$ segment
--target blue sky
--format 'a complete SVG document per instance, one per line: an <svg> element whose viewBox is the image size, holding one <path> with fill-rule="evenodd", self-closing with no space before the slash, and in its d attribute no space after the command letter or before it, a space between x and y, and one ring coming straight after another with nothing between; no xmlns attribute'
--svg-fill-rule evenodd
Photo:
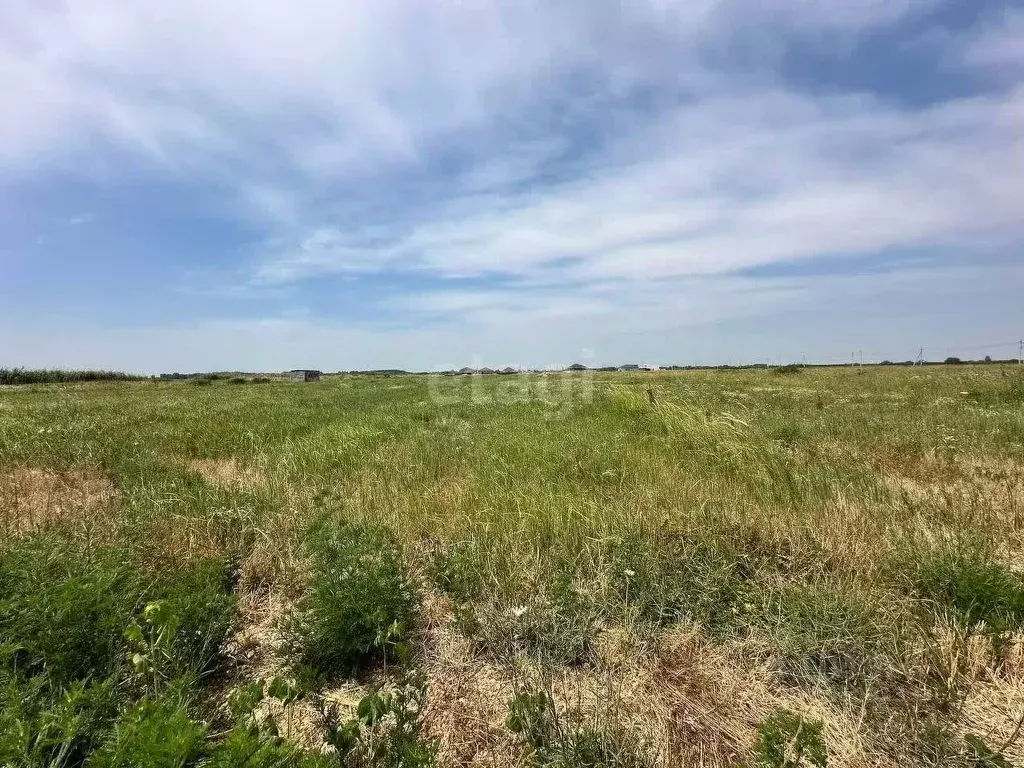
<svg viewBox="0 0 1024 768"><path fill-rule="evenodd" d="M1024 4L986 0L590 0L494 2L490 0L241 0L232 4L196 0L4 0L0 19L0 365L110 367L140 371L405 368L643 362L670 364L794 360L895 359L952 354L1010 356L1024 326Z"/></svg>

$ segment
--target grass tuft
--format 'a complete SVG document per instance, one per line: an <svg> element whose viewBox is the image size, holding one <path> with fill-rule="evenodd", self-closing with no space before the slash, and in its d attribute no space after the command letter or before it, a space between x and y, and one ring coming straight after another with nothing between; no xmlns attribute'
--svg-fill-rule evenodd
<svg viewBox="0 0 1024 768"><path fill-rule="evenodd" d="M961 546L953 549L919 550L913 554L914 560L904 567L909 571L912 590L919 597L932 602L938 610L950 612L956 619L968 626L983 625L996 633L1024 628L1024 579L1021 575L986 557L985 553L972 547Z"/></svg>
<svg viewBox="0 0 1024 768"><path fill-rule="evenodd" d="M329 518L314 526L307 537L311 558L311 578L308 592L285 620L282 627L287 653L295 665L308 667L327 678L357 671L402 654L418 619L419 597L404 569L402 547L392 531L376 525L338 522Z"/></svg>

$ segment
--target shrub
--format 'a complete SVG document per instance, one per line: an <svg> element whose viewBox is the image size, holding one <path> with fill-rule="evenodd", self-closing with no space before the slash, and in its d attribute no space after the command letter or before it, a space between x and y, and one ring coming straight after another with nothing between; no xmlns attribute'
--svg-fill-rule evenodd
<svg viewBox="0 0 1024 768"><path fill-rule="evenodd" d="M0 664L0 766L47 766L51 768L78 766L99 742L117 712L110 682L75 682L66 687L55 686L46 675L26 677L8 671ZM0 652L0 662L5 660Z"/></svg>
<svg viewBox="0 0 1024 768"><path fill-rule="evenodd" d="M332 520L313 527L308 538L312 575L309 594L299 601L296 611L286 618L282 627L286 649L295 664L309 666L321 675L330 676L357 671L368 664L381 661L403 649L417 618L418 598L403 569L402 548L390 529L366 524L342 524Z"/></svg>
<svg viewBox="0 0 1024 768"><path fill-rule="evenodd" d="M247 380L243 377L232 377L228 379L228 384L237 385L243 385L247 383Z"/></svg>
<svg viewBox="0 0 1024 768"><path fill-rule="evenodd" d="M88 768L135 768L143 766L157 766L161 768L185 768L194 764L202 753L207 727L190 719L184 703L176 694L163 699L141 701L120 717L111 736L87 761Z"/></svg>
<svg viewBox="0 0 1024 768"><path fill-rule="evenodd" d="M63 383L109 381L135 381L144 377L115 371L91 370L62 370L58 369L44 370L30 370L23 368L0 368L0 385L32 384L39 383Z"/></svg>
<svg viewBox="0 0 1024 768"><path fill-rule="evenodd" d="M823 727L821 722L806 721L801 717L787 710L779 710L759 726L759 737L754 747L754 753L757 764L766 768L825 768L827 764L827 749L822 733Z"/></svg>
<svg viewBox="0 0 1024 768"><path fill-rule="evenodd" d="M190 383L195 386L209 386L213 384L214 379L211 377L202 377L200 378L195 378L190 380Z"/></svg>
<svg viewBox="0 0 1024 768"><path fill-rule="evenodd" d="M1024 624L1024 579L1004 566L987 560L983 553L964 547L956 551L942 550L925 553L912 566L912 589L919 596L947 609L957 618L968 626L983 624L995 632L1021 628Z"/></svg>
<svg viewBox="0 0 1024 768"><path fill-rule="evenodd" d="M800 365L793 363L785 365L779 366L772 369L773 375L793 375L801 373L802 369Z"/></svg>
<svg viewBox="0 0 1024 768"><path fill-rule="evenodd" d="M114 670L122 643L122 634L137 609L143 586L137 572L112 553L102 552L89 556L79 555L60 542L49 538L37 538L23 542L5 553L0 562L0 587L4 590L0 603L0 644L19 648L15 660L19 667L31 674L45 672L60 685L86 679L106 679Z"/></svg>

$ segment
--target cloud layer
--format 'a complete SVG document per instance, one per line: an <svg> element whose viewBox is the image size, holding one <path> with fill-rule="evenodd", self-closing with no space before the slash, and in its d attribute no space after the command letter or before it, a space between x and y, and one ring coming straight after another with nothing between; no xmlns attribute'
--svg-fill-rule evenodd
<svg viewBox="0 0 1024 768"><path fill-rule="evenodd" d="M133 2L9 0L0 11L0 88L7 118L0 122L0 198L22 219L71 223L81 238L58 248L44 231L7 238L0 256L23 303L47 291L48 261L88 257L99 271L118 269L106 254L123 245L129 208L145 234L131 240L133 258L154 268L138 271L136 291L174 291L199 326L268 339L261 355L238 355L251 367L277 368L290 343L268 328L303 326L308 337L335 334L358 358L396 365L431 367L424 344L442 358L488 353L527 365L538 332L550 334L534 362L600 346L625 354L629 344L605 341L624 330L654 339L645 355L677 358L671 328L705 326L737 357L758 352L738 328L779 320L795 306L824 311L867 278L878 292L902 291L890 307L916 306L923 317L950 270L971 284L1005 285L1024 235L1024 16L1000 3L983 2L969 15L954 1L697 0L526 2L387 0L209 3L193 0ZM125 298L124 319L113 324L96 310L96 336L172 339L180 364L203 361L173 312L143 315ZM116 346L121 367L143 365L137 346ZM64 364L71 348L57 343L39 363ZM169 250L156 222L187 234ZM73 304L88 316L100 298L76 293ZM21 330L11 347L24 355L29 334ZM224 369L239 345L223 341ZM198 296L221 299L221 305L189 304ZM988 335L987 320L962 336Z"/></svg>

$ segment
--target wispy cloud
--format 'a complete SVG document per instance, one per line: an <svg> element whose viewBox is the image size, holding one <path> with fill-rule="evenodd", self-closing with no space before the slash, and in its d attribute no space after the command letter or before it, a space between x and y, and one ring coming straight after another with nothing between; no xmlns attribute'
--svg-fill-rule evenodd
<svg viewBox="0 0 1024 768"><path fill-rule="evenodd" d="M465 277L492 274L527 277L646 279L727 272L772 263L932 244L956 244L972 238L1016 238L1022 235L1024 204L1018 179L1024 177L1024 92L1015 90L997 97L964 99L908 114L868 98L811 99L780 92L739 99L709 99L668 112L654 125L634 126L628 137L594 153L584 176L538 186L507 182L499 199L458 189L453 197L427 206L427 216L417 211L375 235L318 230L259 266L260 279L289 281L332 272L405 269Z"/></svg>
<svg viewBox="0 0 1024 768"><path fill-rule="evenodd" d="M199 0L50 3L10 0L0 8L0 191L51 208L22 241L59 219L71 226L148 216L181 238L163 247L167 234L132 234L90 226L94 265L103 268L103 244L117 243L136 265L161 262L160 285L187 285L188 296L238 300L260 298L275 317L302 314L374 328L383 316L412 335L422 322L441 335L420 340L452 351L485 342L519 349L548 333L552 347L585 345L587 333L646 333L675 324L738 322L851 286L850 278L754 279L750 272L797 265L825 272L832 262L925 252L951 269L992 267L986 260L1024 241L1024 15L992 0L981 0L972 18L952 0L681 0L524 2L405 0L300 0L286 4L262 0L224 6ZM902 73L900 55L932 57L927 90ZM90 211L66 218L69 201Z"/></svg>
<svg viewBox="0 0 1024 768"><path fill-rule="evenodd" d="M963 61L968 67L985 70L992 76L1009 81L1018 81L1024 69L1024 9L1016 8L1006 8L1004 12L987 23L974 35L969 38L962 50Z"/></svg>

